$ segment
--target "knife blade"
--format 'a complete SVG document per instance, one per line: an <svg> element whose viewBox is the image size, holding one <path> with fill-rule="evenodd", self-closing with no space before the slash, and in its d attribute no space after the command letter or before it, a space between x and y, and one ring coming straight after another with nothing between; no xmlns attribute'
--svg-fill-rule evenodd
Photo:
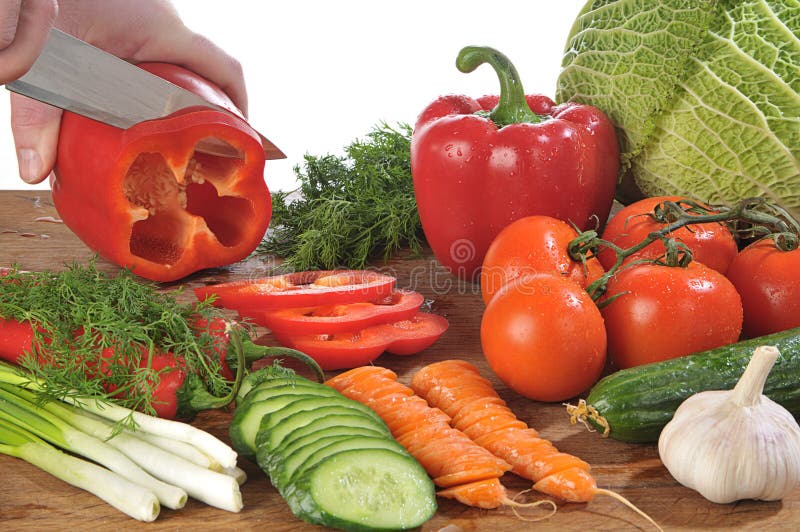
<svg viewBox="0 0 800 532"><path fill-rule="evenodd" d="M126 129L140 122L165 117L180 109L193 106L203 106L225 112L229 111L205 100L193 93L57 29L51 29L46 45L34 64L24 76L6 85L8 90L119 128ZM242 157L238 150L222 141L209 138L199 142L196 150L228 157ZM286 157L277 146L260 134L266 159L280 159Z"/></svg>

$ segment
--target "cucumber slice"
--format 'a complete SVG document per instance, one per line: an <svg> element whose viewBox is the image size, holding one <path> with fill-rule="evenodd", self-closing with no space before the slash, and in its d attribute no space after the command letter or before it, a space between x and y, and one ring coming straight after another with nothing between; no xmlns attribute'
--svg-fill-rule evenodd
<svg viewBox="0 0 800 532"><path fill-rule="evenodd" d="M341 410L328 410L334 407L327 407L325 412L319 411L302 411L284 419L280 425L271 431L271 435L275 436L278 431L288 431L281 437L280 442L274 449L276 453L281 453L296 440L329 428L337 427L360 428L366 428L383 433L388 437L390 433L387 427L382 423L378 424L374 419L357 412L344 414L340 414Z"/></svg>
<svg viewBox="0 0 800 532"><path fill-rule="evenodd" d="M435 492L433 484L422 467L410 456L383 449L361 449L341 452L330 457L298 479L286 500L295 515L308 522L346 530L400 530L418 527L433 516L436 510Z"/></svg>
<svg viewBox="0 0 800 532"><path fill-rule="evenodd" d="M336 430L324 435L317 436L311 435L303 442L286 449L286 453L271 453L265 448L259 448L257 455L259 465L270 477L273 484L281 491L287 487L295 470L302 466L309 457L318 451L330 445L336 444L342 441L362 437L380 439L388 441L388 436L370 429L345 427L346 430Z"/></svg>
<svg viewBox="0 0 800 532"><path fill-rule="evenodd" d="M338 393L335 396L306 398L286 404L283 408L270 413L269 419L260 429L270 430L278 426L286 419L290 416L298 412L312 410L329 406L337 406L343 409L343 413L354 411L358 411L374 419L379 423L383 423L382 419L370 408L354 400L348 398Z"/></svg>
<svg viewBox="0 0 800 532"><path fill-rule="evenodd" d="M270 413L280 409L291 403L310 398L316 400L316 396L302 394L298 395L287 394L256 401L245 401L236 408L229 429L229 433L233 447L243 457L254 459L256 454L256 446L255 442L257 434L261 426L262 418Z"/></svg>
<svg viewBox="0 0 800 532"><path fill-rule="evenodd" d="M268 385L273 385L291 384L295 385L312 384L319 385L321 384L296 374L289 374L281 376L268 376L265 372L257 371L246 376L241 385L237 394L237 402L246 397L253 388Z"/></svg>
<svg viewBox="0 0 800 532"><path fill-rule="evenodd" d="M335 441L330 444L316 450L294 469L287 480L291 482L317 466L327 458L337 453L357 449L384 449L398 453L410 457L407 451L393 439L383 437L365 436L357 436L337 441ZM290 473L288 466L284 471L284 474Z"/></svg>
<svg viewBox="0 0 800 532"><path fill-rule="evenodd" d="M277 451L287 437L298 428L310 423L320 429L337 424L353 426L368 426L374 430L380 431L390 435L388 428L384 423L363 412L338 405L333 406L307 410L301 410L283 418L278 424L264 427L270 429L263 432L261 442L257 436L256 445L265 445L271 450ZM344 421L337 423L336 419L328 421L330 417L337 417L345 415L358 419L351 421ZM310 426L307 430L311 431L316 430Z"/></svg>
<svg viewBox="0 0 800 532"><path fill-rule="evenodd" d="M281 395L294 395L321 396L337 396L341 395L338 391L330 387L322 385L314 385L314 383L304 384L282 384L274 386L266 386L260 385L252 389L244 399L243 405L249 402L258 401Z"/></svg>

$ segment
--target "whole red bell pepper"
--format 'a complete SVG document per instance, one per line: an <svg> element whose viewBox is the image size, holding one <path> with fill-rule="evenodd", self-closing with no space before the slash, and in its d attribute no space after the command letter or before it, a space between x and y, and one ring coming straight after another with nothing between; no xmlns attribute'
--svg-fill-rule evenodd
<svg viewBox="0 0 800 532"><path fill-rule="evenodd" d="M619 167L619 150L613 126L602 112L591 106L568 103L556 106L549 98L538 95L525 96L517 71L504 54L488 47L465 47L459 54L456 64L460 71L471 72L483 63L491 64L499 77L501 88L499 97L484 97L478 100L466 96L454 95L440 97L423 111L416 122L411 144L411 166L417 204L425 236L439 262L459 277L475 280L485 253L495 236L512 221L534 214L552 216L572 223L581 229L601 227L608 216L614 195Z"/></svg>
<svg viewBox="0 0 800 532"><path fill-rule="evenodd" d="M264 177L265 156L259 135L236 112L234 105L220 89L204 79L181 67L159 63L138 65L233 112L229 113L203 108L183 110L163 119L143 122L123 130L68 112L63 114L52 191L53 201L63 221L86 245L117 265L131 268L139 276L158 281L172 281L205 268L227 265L246 257L261 241L271 218L271 199ZM198 141L208 138L218 139L238 150L242 158L231 158L194 151Z"/></svg>

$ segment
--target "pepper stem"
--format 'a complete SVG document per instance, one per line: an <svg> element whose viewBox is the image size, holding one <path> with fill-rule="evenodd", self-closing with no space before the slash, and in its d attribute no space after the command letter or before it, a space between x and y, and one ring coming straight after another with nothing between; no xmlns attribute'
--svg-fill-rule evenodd
<svg viewBox="0 0 800 532"><path fill-rule="evenodd" d="M538 123L544 120L541 116L532 111L527 102L519 74L513 64L504 54L490 47L468 46L459 51L456 61L456 66L461 72L468 73L473 71L479 66L486 63L493 67L500 81L500 95L498 105L487 116L499 127L517 123Z"/></svg>

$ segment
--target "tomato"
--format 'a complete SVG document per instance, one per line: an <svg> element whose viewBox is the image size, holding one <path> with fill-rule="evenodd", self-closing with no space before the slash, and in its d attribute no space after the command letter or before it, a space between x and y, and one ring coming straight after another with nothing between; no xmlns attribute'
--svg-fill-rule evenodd
<svg viewBox="0 0 800 532"><path fill-rule="evenodd" d="M429 347L446 331L449 325L446 319L437 315L421 312L410 319L396 322L371 326L359 331L336 334L304 335L293 335L273 332L273 336L283 345L303 352L313 358L324 370L347 369L368 364L384 352L389 352L396 355L408 355L415 354Z"/></svg>
<svg viewBox="0 0 800 532"><path fill-rule="evenodd" d="M714 222L685 226L673 232L669 236L685 244L692 252L693 260L699 262L724 274L738 251L736 242L730 230L721 223ZM644 199L627 206L618 212L608 223L602 235L603 239L611 242L624 249L640 243L652 232L661 229L667 225L657 222L649 216L657 205L666 201L676 202L687 199L679 196L662 196ZM665 254L665 248L661 240L657 240L640 251L631 258L656 258ZM613 250L604 247L597 256L605 269L609 270L616 260L616 256Z"/></svg>
<svg viewBox="0 0 800 532"><path fill-rule="evenodd" d="M603 274L604 270L596 258L588 259L585 269L581 262L573 260L568 254L568 244L579 235L577 231L566 222L552 217L535 215L520 219L505 227L493 241L486 253L480 275L480 282L483 299L487 303L502 286L524 274L531 273L553 273L570 279L584 288Z"/></svg>
<svg viewBox="0 0 800 532"><path fill-rule="evenodd" d="M251 280L223 283L195 288L195 296L202 301L212 295L216 296L215 305L236 310L255 309L270 309L344 304L369 301L389 296L394 289L396 278L373 271L363 270L344 270L340 271L307 271Z"/></svg>
<svg viewBox="0 0 800 532"><path fill-rule="evenodd" d="M728 277L735 286L741 297L744 310L744 322L743 329L746 336L756 337L800 326L800 248L789 251L781 251L771 238L765 238L751 244L741 251L733 261L728 272Z"/></svg>
<svg viewBox="0 0 800 532"><path fill-rule="evenodd" d="M743 313L741 300L732 283L719 272L697 262L692 262L686 267L674 267L651 263L645 263L622 269L610 281L601 302L607 302L602 311L608 336L608 354L615 366L621 369L682 356L736 342L741 332Z"/></svg>
<svg viewBox="0 0 800 532"><path fill-rule="evenodd" d="M244 310L239 314L253 319L255 323L280 333L291 334L330 334L360 330L372 325L399 321L412 318L418 311L424 300L422 294L411 291L396 291L386 298L370 302L314 307L301 307L272 310Z"/></svg>
<svg viewBox="0 0 800 532"><path fill-rule="evenodd" d="M595 383L604 368L606 356L606 335L601 314L589 295L577 284L566 278L550 274L523 275L501 288L490 301L485 310L481 324L481 343L484 355L497 377L517 393L534 400L553 402L572 398Z"/></svg>

